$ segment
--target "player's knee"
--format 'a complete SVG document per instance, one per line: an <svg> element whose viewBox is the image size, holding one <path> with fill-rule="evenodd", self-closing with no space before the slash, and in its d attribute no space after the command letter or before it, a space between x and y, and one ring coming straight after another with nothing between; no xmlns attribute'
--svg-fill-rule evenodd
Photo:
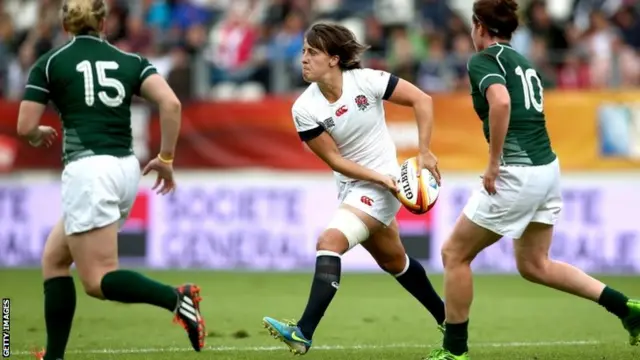
<svg viewBox="0 0 640 360"><path fill-rule="evenodd" d="M342 254L347 251L348 247L348 242L340 231L336 229L327 229L322 233L318 239L316 246L316 251L328 251L339 254Z"/></svg>
<svg viewBox="0 0 640 360"><path fill-rule="evenodd" d="M45 247L45 251L43 253L41 262L43 275L45 279L56 277L65 276L70 276L70 268L73 261L71 257L67 255L64 251L59 251L59 249L52 249L49 247Z"/></svg>
<svg viewBox="0 0 640 360"><path fill-rule="evenodd" d="M405 256L394 259L395 260L383 263L378 263L382 270L394 276L400 274L404 272L408 263Z"/></svg>
<svg viewBox="0 0 640 360"><path fill-rule="evenodd" d="M84 290L86 294L97 299L103 300L104 298L101 287L101 283L102 277L94 276L82 278L81 279Z"/></svg>
<svg viewBox="0 0 640 360"><path fill-rule="evenodd" d="M340 208L337 212L325 231L321 235L317 243L316 250L321 251L321 250L330 251L340 254L344 253L350 249L366 240L369 236L369 229L359 217L350 211Z"/></svg>
<svg viewBox="0 0 640 360"><path fill-rule="evenodd" d="M455 266L463 264L469 265L473 261L477 254L477 251L466 244L469 242L464 241L465 237L461 237L455 234L442 245L441 253L443 264L446 267Z"/></svg>
<svg viewBox="0 0 640 360"><path fill-rule="evenodd" d="M455 266L467 262L465 257L463 253L457 247L452 245L451 241L447 241L441 248L441 255L444 267Z"/></svg>
<svg viewBox="0 0 640 360"><path fill-rule="evenodd" d="M538 283L544 283L546 276L547 263L548 259L545 257L533 257L529 258L517 258L517 267L519 272L523 278L531 282Z"/></svg>
<svg viewBox="0 0 640 360"><path fill-rule="evenodd" d="M375 259L377 263L382 270L392 275L402 274L405 271L408 264L408 259L406 254L390 254L379 259Z"/></svg>

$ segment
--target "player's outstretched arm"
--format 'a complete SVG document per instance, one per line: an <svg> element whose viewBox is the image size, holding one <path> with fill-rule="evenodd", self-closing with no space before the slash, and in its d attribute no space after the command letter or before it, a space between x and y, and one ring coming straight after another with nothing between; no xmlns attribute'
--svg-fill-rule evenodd
<svg viewBox="0 0 640 360"><path fill-rule="evenodd" d="M430 144L434 119L434 115L432 98L414 85L407 81L402 79L398 79L398 83L387 101L400 105L412 107L414 111L418 128L419 136L419 167L428 169L434 176L439 184L440 182L440 174L437 165L437 159L430 150Z"/></svg>
<svg viewBox="0 0 640 360"><path fill-rule="evenodd" d="M173 160L180 130L181 122L181 103L167 82L157 73L146 78L142 84L140 90L142 97L158 105L160 114L161 136L161 144L160 157L167 160Z"/></svg>
<svg viewBox="0 0 640 360"><path fill-rule="evenodd" d="M306 141L309 148L333 170L346 176L355 179L367 181L379 184L388 188L392 191L396 191L395 182L392 177L382 174L362 166L350 160L346 159L341 155L333 138L327 132L323 132L312 139Z"/></svg>

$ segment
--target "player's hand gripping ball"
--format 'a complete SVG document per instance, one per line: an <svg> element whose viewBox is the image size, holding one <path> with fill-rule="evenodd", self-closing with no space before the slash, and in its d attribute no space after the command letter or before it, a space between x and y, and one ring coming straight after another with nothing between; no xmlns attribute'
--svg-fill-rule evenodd
<svg viewBox="0 0 640 360"><path fill-rule="evenodd" d="M414 214L423 214L429 211L435 204L438 198L440 189L435 179L429 170L425 169L421 169L421 174L418 178L418 162L416 157L412 157L402 163L400 171L400 175L397 181L398 187L397 197L404 207Z"/></svg>

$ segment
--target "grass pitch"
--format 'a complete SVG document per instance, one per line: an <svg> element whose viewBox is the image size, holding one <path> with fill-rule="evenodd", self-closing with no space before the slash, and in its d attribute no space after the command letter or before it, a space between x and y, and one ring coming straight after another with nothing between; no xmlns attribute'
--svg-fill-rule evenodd
<svg viewBox="0 0 640 360"><path fill-rule="evenodd" d="M171 322L172 316L164 310L142 305L125 305L95 300L84 295L77 279L78 304L66 360L216 359L221 360L276 360L293 358L284 345L271 338L261 324L261 317L298 318L304 308L312 278L312 274L195 272L177 271L143 272L153 278L173 284L196 282L202 287L202 309L208 328L207 348L200 354L191 351L185 332ZM595 304L530 284L515 276L485 276L476 277L476 298L473 306L470 327L471 359L501 360L640 359L640 347L632 348L626 344L627 335L618 320ZM340 290L314 336L314 346L304 358L312 360L363 360L367 359L419 360L442 340L430 315L387 274L347 274L343 276ZM0 296L11 298L11 359L29 359L32 348L45 346L42 283L39 270L0 270ZM605 282L632 296L640 297L640 279L636 277L602 277ZM441 276L432 276L435 286L441 290Z"/></svg>

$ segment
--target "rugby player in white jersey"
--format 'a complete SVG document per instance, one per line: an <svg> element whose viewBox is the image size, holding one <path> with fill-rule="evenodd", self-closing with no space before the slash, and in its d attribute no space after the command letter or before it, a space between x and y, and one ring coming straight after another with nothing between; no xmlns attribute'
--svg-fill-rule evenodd
<svg viewBox="0 0 640 360"><path fill-rule="evenodd" d="M387 72L361 68L359 57L367 48L357 42L353 33L343 26L328 24L316 24L306 33L302 58L303 77L310 85L294 104L292 110L293 119L301 140L334 171L340 204L332 220L317 241L317 253L315 273L307 306L299 322L281 322L269 317L263 319L264 324L271 334L283 341L295 354L304 354L309 350L315 330L339 287L341 274L341 255L360 243L373 257L382 269L395 276L399 283L427 308L440 326L445 321L443 302L432 286L423 267L416 261L407 256L401 242L395 217L401 205L395 196L397 189L394 174L400 173L395 146L386 127L383 100L414 108L419 131L419 167L428 169L440 181L436 158L429 149L433 119L432 99L413 85Z"/></svg>

